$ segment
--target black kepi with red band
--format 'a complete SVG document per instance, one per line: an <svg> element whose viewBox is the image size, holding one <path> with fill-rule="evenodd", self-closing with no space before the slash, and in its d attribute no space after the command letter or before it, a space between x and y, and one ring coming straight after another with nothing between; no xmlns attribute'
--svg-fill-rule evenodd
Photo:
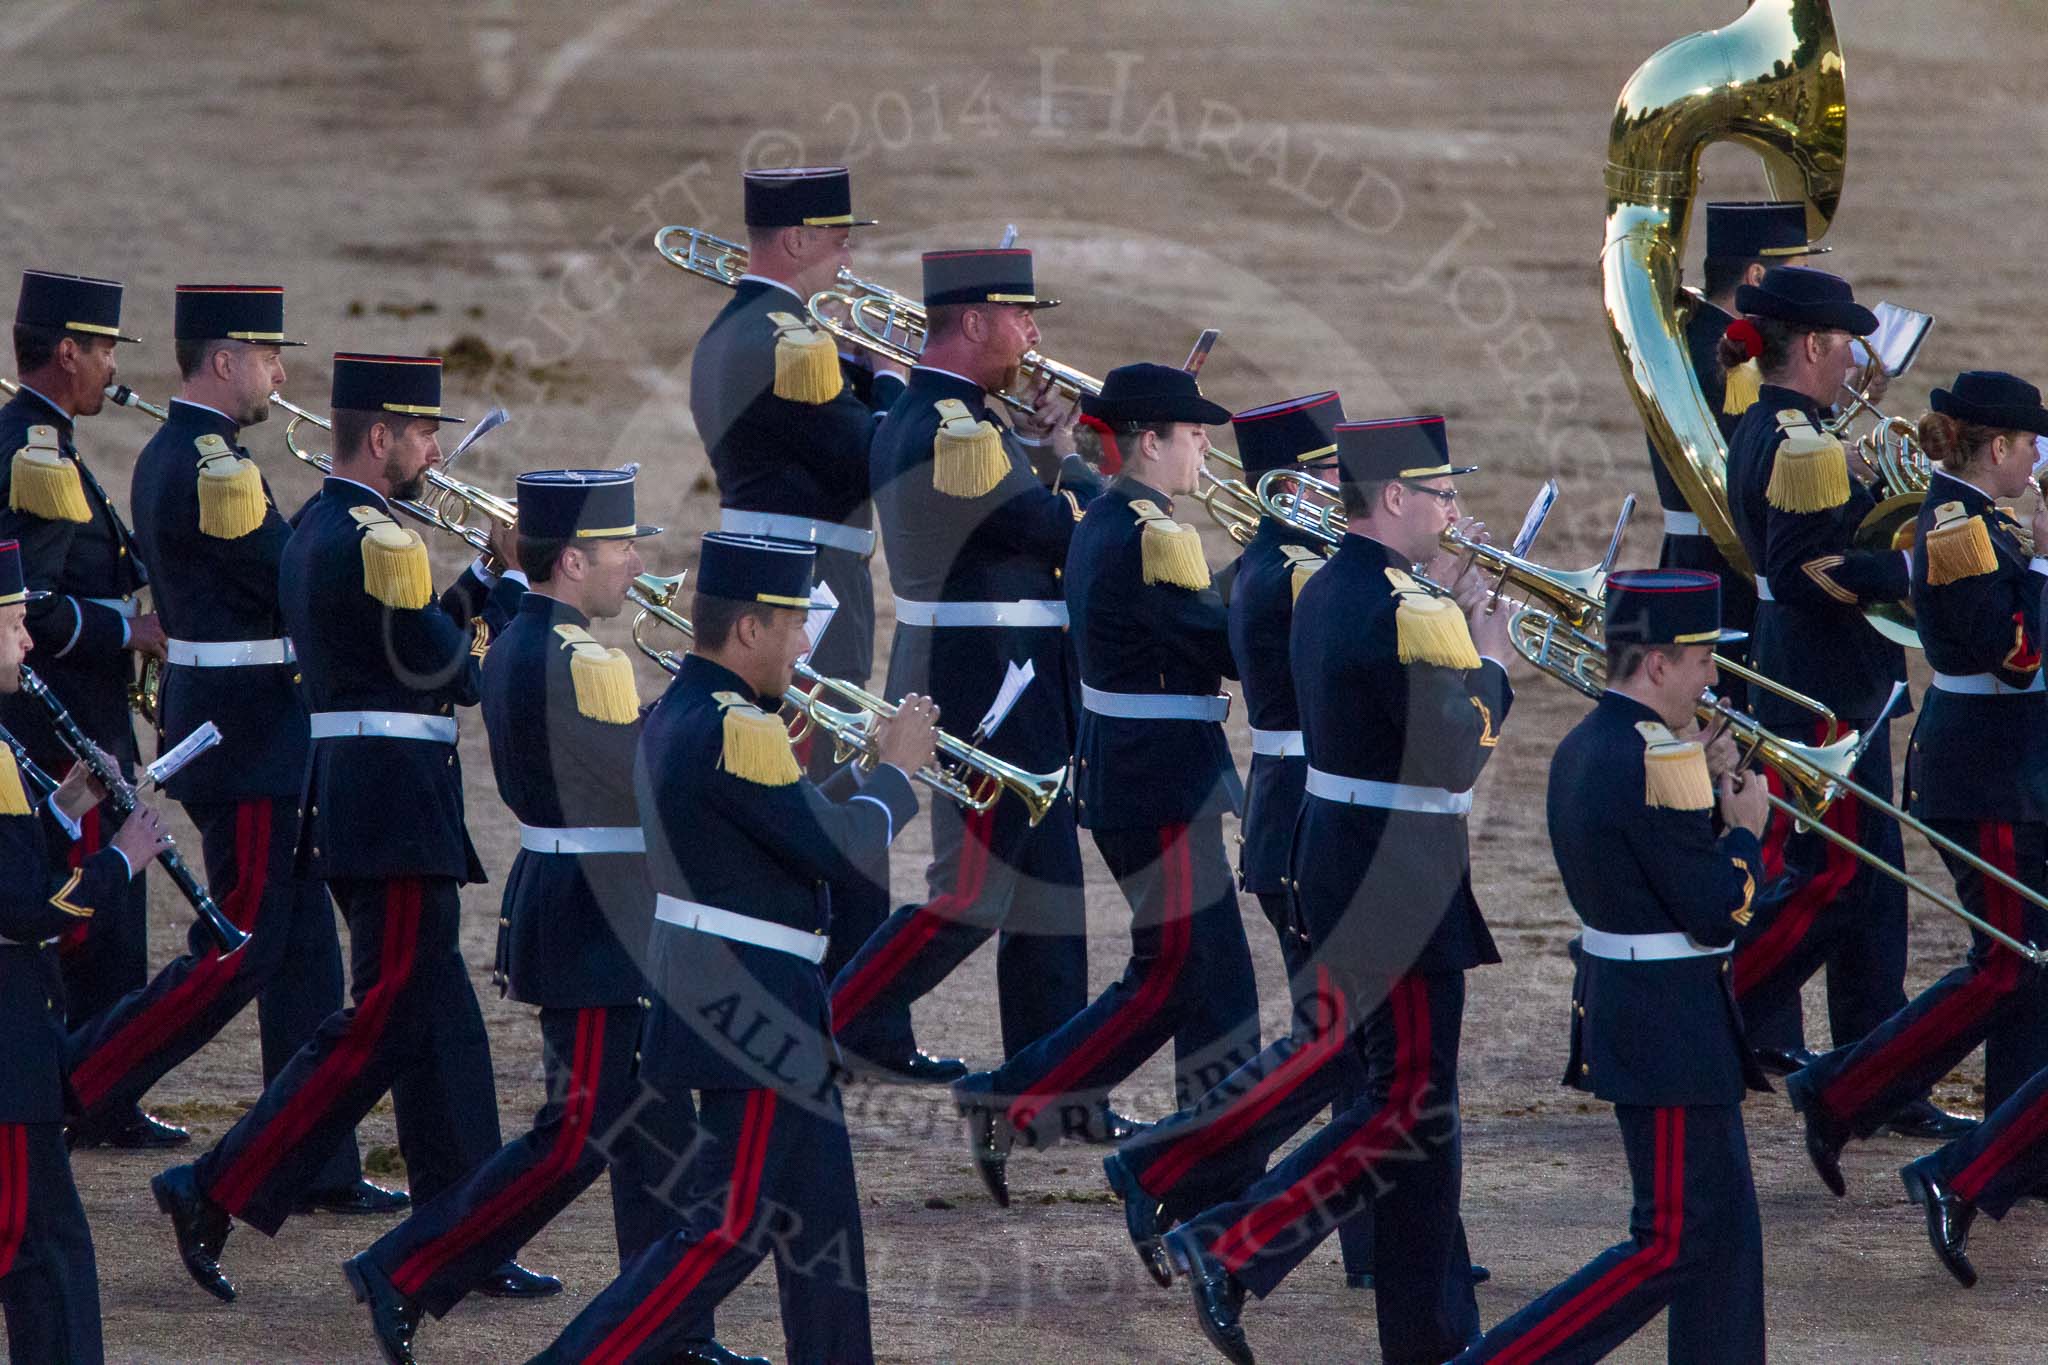
<svg viewBox="0 0 2048 1365"><path fill-rule="evenodd" d="M807 227L846 227L874 225L878 220L856 217L852 211L849 170L843 165L749 170L744 175L744 221L749 228Z"/></svg>
<svg viewBox="0 0 2048 1365"><path fill-rule="evenodd" d="M457 424L465 420L441 411L443 363L441 357L348 353L334 355L331 397L332 408L387 412Z"/></svg>
<svg viewBox="0 0 2048 1365"><path fill-rule="evenodd" d="M545 540L582 541L613 539L635 539L659 534L663 527L638 524L635 503L635 472L628 470L540 470L520 475L516 483L520 535Z"/></svg>
<svg viewBox="0 0 2048 1365"><path fill-rule="evenodd" d="M1706 207L1706 257L1736 260L1796 257L1828 252L1832 248L1809 242L1805 204L1795 201L1723 202L1709 203Z"/></svg>
<svg viewBox="0 0 2048 1365"><path fill-rule="evenodd" d="M1337 427L1346 421L1341 401L1336 391L1325 391L1239 411L1230 417L1245 480L1255 484L1257 476L1269 470L1323 464L1337 453Z"/></svg>
<svg viewBox="0 0 2048 1365"><path fill-rule="evenodd" d="M0 607L44 599L51 594L45 591L27 589L23 572L20 545L17 540L0 541Z"/></svg>
<svg viewBox="0 0 2048 1365"><path fill-rule="evenodd" d="M1445 418L1440 415L1422 415L1387 419L1341 422L1335 428L1342 479L1349 484L1394 480L1412 481L1442 476L1460 476L1477 471L1478 465L1454 466L1449 453Z"/></svg>
<svg viewBox="0 0 2048 1365"><path fill-rule="evenodd" d="M1654 645L1735 643L1746 638L1746 633L1721 628L1721 580L1713 573L1691 570L1663 569L1619 571L1607 579L1603 634L1607 642Z"/></svg>
<svg viewBox="0 0 2048 1365"><path fill-rule="evenodd" d="M89 336L106 336L122 342L137 343L140 339L120 332L120 318L123 289L121 282L90 277L31 270L23 272L14 321L18 324L65 330Z"/></svg>
<svg viewBox="0 0 2048 1365"><path fill-rule="evenodd" d="M286 338L284 331L284 288L276 285L227 284L223 285L177 285L174 309L174 337L177 341L226 339L248 343L281 346L305 346L306 342Z"/></svg>
<svg viewBox="0 0 2048 1365"><path fill-rule="evenodd" d="M808 608L815 550L811 547L724 532L710 532L702 537L696 591L723 599L796 608Z"/></svg>
<svg viewBox="0 0 2048 1365"><path fill-rule="evenodd" d="M1034 309L1057 307L1060 300L1038 298L1035 289L1032 252L1026 248L972 248L927 252L922 256L924 305L928 307L989 303L1013 304Z"/></svg>

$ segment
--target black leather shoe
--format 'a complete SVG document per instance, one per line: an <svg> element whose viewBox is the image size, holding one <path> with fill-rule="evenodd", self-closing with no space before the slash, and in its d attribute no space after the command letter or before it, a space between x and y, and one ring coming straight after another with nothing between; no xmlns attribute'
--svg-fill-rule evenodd
<svg viewBox="0 0 2048 1365"><path fill-rule="evenodd" d="M237 1290L220 1269L219 1260L233 1221L228 1213L201 1193L191 1165L174 1166L154 1177L150 1185L159 1209L171 1218L182 1262L198 1286L224 1302L234 1302Z"/></svg>
<svg viewBox="0 0 2048 1365"><path fill-rule="evenodd" d="M1162 1287L1171 1287L1172 1267L1161 1246L1161 1232L1165 1219L1161 1203L1146 1191L1118 1153L1113 1153L1103 1161L1108 1183L1122 1201L1128 1236L1151 1277Z"/></svg>
<svg viewBox="0 0 2048 1365"><path fill-rule="evenodd" d="M171 1148L189 1143L190 1135L187 1129L162 1122L137 1108L130 1117L107 1132L103 1140L106 1146L124 1150L146 1150Z"/></svg>
<svg viewBox="0 0 2048 1365"><path fill-rule="evenodd" d="M769 1359L764 1357L741 1355L724 1346L713 1338L702 1341L687 1343L679 1354L674 1357L670 1365L774 1365Z"/></svg>
<svg viewBox="0 0 2048 1365"><path fill-rule="evenodd" d="M396 1213L410 1207L412 1201L409 1193L380 1186L366 1179L359 1179L351 1185L332 1190L314 1192L296 1201L293 1212L301 1214L324 1212L343 1215L379 1215Z"/></svg>
<svg viewBox="0 0 2048 1365"><path fill-rule="evenodd" d="M1819 1054L1802 1046L1790 1048L1761 1047L1754 1049L1754 1055L1759 1067L1767 1073L1779 1076L1787 1076L1810 1065L1819 1059Z"/></svg>
<svg viewBox="0 0 2048 1365"><path fill-rule="evenodd" d="M1903 1168L1901 1175L1908 1196L1924 1209L1928 1240L1936 1256L1953 1277L1966 1289L1977 1284L1978 1275L1966 1254L1970 1228L1977 1213L1975 1205L1941 1184L1914 1163Z"/></svg>
<svg viewBox="0 0 2048 1365"><path fill-rule="evenodd" d="M1977 1120L1941 1109L1931 1099L1921 1098L1903 1106L1885 1121L1884 1131L1899 1136L1945 1142L1967 1135L1978 1127Z"/></svg>
<svg viewBox="0 0 2048 1365"><path fill-rule="evenodd" d="M1149 1130L1151 1125L1130 1118L1115 1111L1106 1099L1090 1107L1084 1120L1067 1123L1062 1137L1089 1145L1119 1145Z"/></svg>
<svg viewBox="0 0 2048 1365"><path fill-rule="evenodd" d="M1375 1286L1375 1272L1347 1272L1345 1276L1347 1288L1358 1290L1372 1290ZM1482 1264L1472 1263L1468 1265L1468 1282L1475 1286L1489 1282L1491 1278L1491 1270Z"/></svg>
<svg viewBox="0 0 2048 1365"><path fill-rule="evenodd" d="M1006 1174L1006 1164L1014 1136L1006 1117L997 1109L990 1094L989 1073L976 1073L953 1084L952 1094L960 1114L966 1120L969 1153L979 1177L998 1206L1007 1208L1010 1202Z"/></svg>
<svg viewBox="0 0 2048 1365"><path fill-rule="evenodd" d="M387 1365L416 1365L411 1343L422 1315L420 1305L396 1289L384 1272L363 1254L343 1262L343 1269L357 1302L369 1307L372 1331Z"/></svg>
<svg viewBox="0 0 2048 1365"><path fill-rule="evenodd" d="M1801 1114L1804 1122L1804 1142L1809 1158L1821 1180L1836 1198L1846 1194L1846 1184L1838 1161L1846 1140L1835 1136L1828 1130L1817 1099L1810 1092L1810 1085L1802 1085L1802 1072L1787 1077L1787 1093L1794 1109Z"/></svg>
<svg viewBox="0 0 2048 1365"><path fill-rule="evenodd" d="M1174 1267L1187 1277L1192 1292L1197 1321L1206 1339L1233 1365L1255 1365L1255 1359L1241 1326L1241 1310L1248 1291L1224 1265L1208 1254L1195 1228L1184 1225L1166 1234L1164 1244Z"/></svg>
<svg viewBox="0 0 2048 1365"><path fill-rule="evenodd" d="M482 1279L474 1288L476 1292L495 1298L536 1299L548 1297L561 1292L563 1284L558 1278L529 1270L513 1260L508 1259Z"/></svg>
<svg viewBox="0 0 2048 1365"><path fill-rule="evenodd" d="M952 1084L968 1075L968 1068L963 1059L934 1057L920 1050L914 1050L905 1057L883 1059L848 1056L848 1065L855 1075L893 1084L927 1085Z"/></svg>

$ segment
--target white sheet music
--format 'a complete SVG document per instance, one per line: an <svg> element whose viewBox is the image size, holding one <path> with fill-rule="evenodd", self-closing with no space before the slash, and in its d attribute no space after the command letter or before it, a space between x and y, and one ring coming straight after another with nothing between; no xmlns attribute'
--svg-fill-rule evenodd
<svg viewBox="0 0 2048 1365"><path fill-rule="evenodd" d="M809 614L805 626L806 635L809 642L805 657L813 653L828 628L840 601L827 583L819 582L813 586L810 598Z"/></svg>
<svg viewBox="0 0 2048 1365"><path fill-rule="evenodd" d="M1896 378L1910 368L1927 333L1935 320L1934 316L1880 300L1872 309L1879 322L1878 330L1866 339L1859 339L1854 343L1859 363L1866 363L1873 352L1881 360L1888 375Z"/></svg>
<svg viewBox="0 0 2048 1365"><path fill-rule="evenodd" d="M222 737L214 722L207 721L171 750L161 755L145 769L149 781L159 787L173 775L208 750L221 742Z"/></svg>
<svg viewBox="0 0 2048 1365"><path fill-rule="evenodd" d="M1002 684L995 698L976 728L976 733L984 739L993 735L1013 708L1016 702L1035 677L1035 661L1028 661L1020 667L1015 661L1009 664Z"/></svg>

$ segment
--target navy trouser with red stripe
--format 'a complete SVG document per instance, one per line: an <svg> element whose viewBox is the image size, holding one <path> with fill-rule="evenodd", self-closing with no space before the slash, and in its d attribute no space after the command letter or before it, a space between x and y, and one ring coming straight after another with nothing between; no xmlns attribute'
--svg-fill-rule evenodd
<svg viewBox="0 0 2048 1365"><path fill-rule="evenodd" d="M2048 978L2021 958L1973 931L1973 945L1965 962L1942 977L1853 1047L1836 1049L1788 1079L1788 1092L1796 1108L1818 1118L1823 1132L1838 1140L1870 1136L1899 1105L1928 1089L1980 1043L1986 1045L1985 1100L1987 1111L2000 1107L2048 1063ZM2048 886L2048 825L1933 820L1935 829L2037 890ZM2048 916L2029 907L2018 895L1944 853L1964 905L1992 925L2026 942L2048 943Z"/></svg>
<svg viewBox="0 0 2048 1365"><path fill-rule="evenodd" d="M1580 1271L1504 1321L1458 1359L1500 1365L1598 1361L1668 1307L1668 1359L1675 1365L1745 1365L1766 1360L1761 1228L1739 1104L1672 1107L1615 1106L1635 1190L1630 1239L1609 1248Z"/></svg>
<svg viewBox="0 0 2048 1365"><path fill-rule="evenodd" d="M536 1362L585 1362L589 1365L652 1365L672 1359L702 1332L712 1309L771 1254L775 1259L788 1365L868 1365L873 1359L859 1208L850 1144L836 1086L820 1095L772 1091L705 1089L700 1095L700 1136L688 1171L683 1228L659 1238L577 1316Z"/></svg>
<svg viewBox="0 0 2048 1365"><path fill-rule="evenodd" d="M61 1123L0 1124L0 1307L4 1307L10 1361L98 1365L102 1360L101 1315L95 1256L87 1220L74 1184Z"/></svg>
<svg viewBox="0 0 2048 1365"><path fill-rule="evenodd" d="M1800 988L1825 965L1831 1036L1836 1047L1857 1041L1906 1004L1903 983L1907 952L1907 910L1905 886L1871 868L1815 831L1792 832L1789 821L1776 813L1766 857L1782 863L1783 874L1758 896L1733 958L1732 983L1752 1045L1790 1046L1799 1042ZM1897 865L1903 865L1903 839L1898 823L1868 810L1858 798L1846 795L1828 808L1825 825ZM1893 786L1888 726L1881 726L1851 775L1860 785L1889 798ZM1783 786L1772 774L1772 791L1783 796Z"/></svg>
<svg viewBox="0 0 2048 1365"><path fill-rule="evenodd" d="M1457 1063L1465 990L1463 972L1411 973L1393 980L1352 1038L1363 1054L1366 1092L1237 1197L1213 1206L1185 1220L1202 1230L1209 1251L1255 1295L1264 1298L1338 1226L1369 1205L1377 1244L1399 1252L1377 1258L1375 1292L1382 1357L1388 1362L1441 1362L1478 1336L1478 1317L1459 1212L1462 1173L1457 1093ZM1267 1142L1259 1127L1299 1116L1268 1113L1248 1127L1244 1142ZM1355 1002L1371 993L1370 985L1338 980L1338 993Z"/></svg>
<svg viewBox="0 0 2048 1365"><path fill-rule="evenodd" d="M1992 1112L1973 1131L1910 1164L1995 1218L2002 1218L2019 1198L2034 1192L2048 1179L2048 1070L2044 1070Z"/></svg>
<svg viewBox="0 0 2048 1365"><path fill-rule="evenodd" d="M74 1028L115 1005L123 996L144 986L148 978L146 873L131 878L119 904L64 933L59 944L67 1024ZM77 841L58 835L47 842L66 868L77 869L88 856L108 846L123 820L108 803L102 803L85 815ZM124 772L132 781L133 765L124 765Z"/></svg>
<svg viewBox="0 0 2048 1365"><path fill-rule="evenodd" d="M635 1108L641 1008L637 1004L540 1011L547 1098L529 1131L504 1146L457 1185L426 1204L372 1245L367 1254L399 1290L437 1317L444 1316L481 1279L517 1251L610 1166L614 1224L622 1267L675 1224L672 1214L648 1191L660 1188L667 1168L658 1151L622 1130L620 1120ZM679 1123L693 1121L687 1091L666 1102L680 1106Z"/></svg>
<svg viewBox="0 0 2048 1365"><path fill-rule="evenodd" d="M1328 1106L1340 1113L1365 1092L1363 1059L1349 1036L1358 1023L1352 1005L1329 970L1286 945L1300 941L1283 931L1283 953L1290 965L1294 999L1291 1031L1190 1104L1119 1147L1119 1158L1147 1192L1160 1201L1167 1219L1180 1222L1236 1196L1262 1176L1274 1151ZM1373 1271L1373 1225L1369 1204L1341 1223L1339 1233L1346 1273L1365 1274ZM1285 900L1279 896L1260 896L1261 902Z"/></svg>
<svg viewBox="0 0 2048 1365"><path fill-rule="evenodd" d="M1096 844L1132 908L1132 952L1122 975L1056 1031L1032 1044L992 1073L991 1087L1016 1130L1048 1143L1065 1132L1082 1128L1100 1100L1170 1041L1175 1053L1176 1107L1185 1107L1259 1052L1256 986L1232 877L1223 846L1220 815L1210 814L1183 826L1093 831Z"/></svg>
<svg viewBox="0 0 2048 1365"><path fill-rule="evenodd" d="M400 1146L414 1199L422 1204L454 1185L500 1146L493 1073L480 1011L458 946L459 892L452 877L411 877L382 880L339 879L328 884L350 928L352 1005L331 1015L242 1118L195 1166L199 1187L214 1203L270 1236L275 1234L300 1196L308 1193L335 1148L388 1090L392 1096Z"/></svg>
<svg viewBox="0 0 2048 1365"><path fill-rule="evenodd" d="M1060 798L1034 829L1021 802L1006 795L987 812L963 812L950 800L930 804L934 860L928 873L930 901L897 909L831 982L833 1031L842 1048L858 1056L888 1058L909 1050L908 1005L927 994L998 930L997 971L1003 1042L1009 1057L1058 1028L1087 1002L1085 903L1072 797Z"/></svg>
<svg viewBox="0 0 2048 1365"><path fill-rule="evenodd" d="M186 809L200 831L207 884L226 915L251 936L244 948L225 958L195 919L186 954L170 962L145 986L73 1030L68 1041L68 1073L80 1107L74 1128L85 1132L120 1121L153 1085L217 1035L253 997L259 1001L264 1082L269 1083L326 1018L342 1005L343 977L332 909L323 885L297 877L292 866L299 822L296 798L255 798L236 802L188 803ZM362 1174L352 1132L313 1187L321 1191L351 1186Z"/></svg>

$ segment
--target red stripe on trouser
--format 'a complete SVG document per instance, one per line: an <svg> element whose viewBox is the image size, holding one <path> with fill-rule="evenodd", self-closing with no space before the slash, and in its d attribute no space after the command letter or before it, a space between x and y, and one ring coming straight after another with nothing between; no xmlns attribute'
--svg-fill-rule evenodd
<svg viewBox="0 0 2048 1365"><path fill-rule="evenodd" d="M25 1235L27 1194L29 1177L26 1146L26 1126L18 1124L0 1124L0 1182L4 1182L4 1188L0 1188L0 1277L10 1273Z"/></svg>
<svg viewBox="0 0 2048 1365"><path fill-rule="evenodd" d="M1139 1184L1150 1193L1159 1197L1172 1189L1194 1166L1240 1136L1313 1076L1348 1043L1348 1020L1344 999L1334 985L1328 969L1318 963L1316 994L1318 1010L1313 1038L1207 1122L1199 1125L1145 1169Z"/></svg>
<svg viewBox="0 0 2048 1365"><path fill-rule="evenodd" d="M208 1196L231 1213L239 1213L280 1161L318 1121L336 1093L353 1083L381 1040L397 998L406 987L415 962L421 909L421 883L415 878L399 878L387 883L383 938L378 979L366 995L339 1044L255 1138L240 1158L216 1180Z"/></svg>
<svg viewBox="0 0 2048 1365"><path fill-rule="evenodd" d="M2018 957L1994 945L1984 963L1967 982L1883 1046L1862 1054L1820 1093L1823 1106L1832 1116L1845 1121L1856 1115L1893 1076L1972 1025L2018 985ZM2014 936L2024 933L2018 895L1992 878L1983 878L1986 920ZM2017 872L2011 824L1987 821L1979 824L1980 856L2009 875Z"/></svg>
<svg viewBox="0 0 2048 1365"><path fill-rule="evenodd" d="M945 921L963 913L982 894L996 812L992 809L966 813L963 818L963 840L953 889L916 909L895 937L881 947L842 988L834 992L831 1004L832 1025L835 1035L866 1009L896 975L936 936Z"/></svg>
<svg viewBox="0 0 2048 1365"><path fill-rule="evenodd" d="M1495 1358L1495 1365L1539 1361L1600 1315L1677 1262L1683 1234L1685 1111L1681 1108L1656 1109L1653 1176L1654 1219L1652 1239L1524 1333Z"/></svg>
<svg viewBox="0 0 2048 1365"><path fill-rule="evenodd" d="M1189 953L1192 933L1192 878L1186 824L1161 827L1159 832L1160 870L1164 903L1160 950L1135 992L1101 1026L1085 1036L1071 1052L1013 1102L1008 1111L1010 1122L1018 1128L1028 1128L1044 1105L1066 1093L1100 1063L1109 1052L1160 1011L1171 998Z"/></svg>
<svg viewBox="0 0 2048 1365"><path fill-rule="evenodd" d="M417 1296L429 1280L455 1258L507 1223L524 1205L571 1172L582 1154L593 1120L602 1068L605 1010L601 1007L578 1009L569 1088L554 1141L542 1159L505 1186L451 1228L412 1253L391 1276L394 1285L407 1295Z"/></svg>
<svg viewBox="0 0 2048 1365"><path fill-rule="evenodd" d="M1778 970L1807 935L1818 913L1845 890L1859 868L1859 860L1838 845L1827 842L1821 869L1794 892L1790 901L1773 924L1759 937L1742 947L1734 954L1733 989L1739 999ZM1857 828L1858 803L1854 796L1844 795L1827 811L1823 822L1838 833L1853 839Z"/></svg>
<svg viewBox="0 0 2048 1365"><path fill-rule="evenodd" d="M771 1089L750 1092L736 1146L732 1187L722 1224L688 1252L639 1305L585 1357L586 1365L605 1365L626 1360L679 1306L726 1253L735 1248L753 1220L777 1096Z"/></svg>
<svg viewBox="0 0 2048 1365"><path fill-rule="evenodd" d="M90 1110L158 1044L182 1031L193 1017L213 1003L249 959L242 957L224 962L217 947L210 947L183 981L149 1007L137 1014L72 1070L72 1082L83 1109ZM266 889L271 831L271 807L268 799L239 802L236 815L235 884L221 908L238 927L254 932Z"/></svg>
<svg viewBox="0 0 2048 1365"><path fill-rule="evenodd" d="M81 868L84 861L101 847L100 837L101 823L100 808L94 805L80 820L80 834L66 852L66 865L73 870ZM59 936L59 955L72 953L84 944L90 932L92 920L84 919L70 926Z"/></svg>
<svg viewBox="0 0 2048 1365"><path fill-rule="evenodd" d="M1278 1195L1261 1203L1223 1233L1210 1251L1232 1271L1239 1270L1269 1242L1317 1205L1316 1185L1354 1157L1368 1167L1386 1153L1389 1143L1403 1139L1418 1119L1414 1110L1422 1098L1429 1079L1430 1025L1427 987L1420 977L1410 975L1397 981L1391 993L1390 1010L1396 1032L1396 1060L1387 1100L1360 1129L1342 1142L1311 1170Z"/></svg>
<svg viewBox="0 0 2048 1365"><path fill-rule="evenodd" d="M1965 1199L1975 1201L1992 1178L2019 1155L2048 1135L2048 1095L2043 1095L2005 1129L1975 1158L1961 1171L1952 1183L1956 1193Z"/></svg>

